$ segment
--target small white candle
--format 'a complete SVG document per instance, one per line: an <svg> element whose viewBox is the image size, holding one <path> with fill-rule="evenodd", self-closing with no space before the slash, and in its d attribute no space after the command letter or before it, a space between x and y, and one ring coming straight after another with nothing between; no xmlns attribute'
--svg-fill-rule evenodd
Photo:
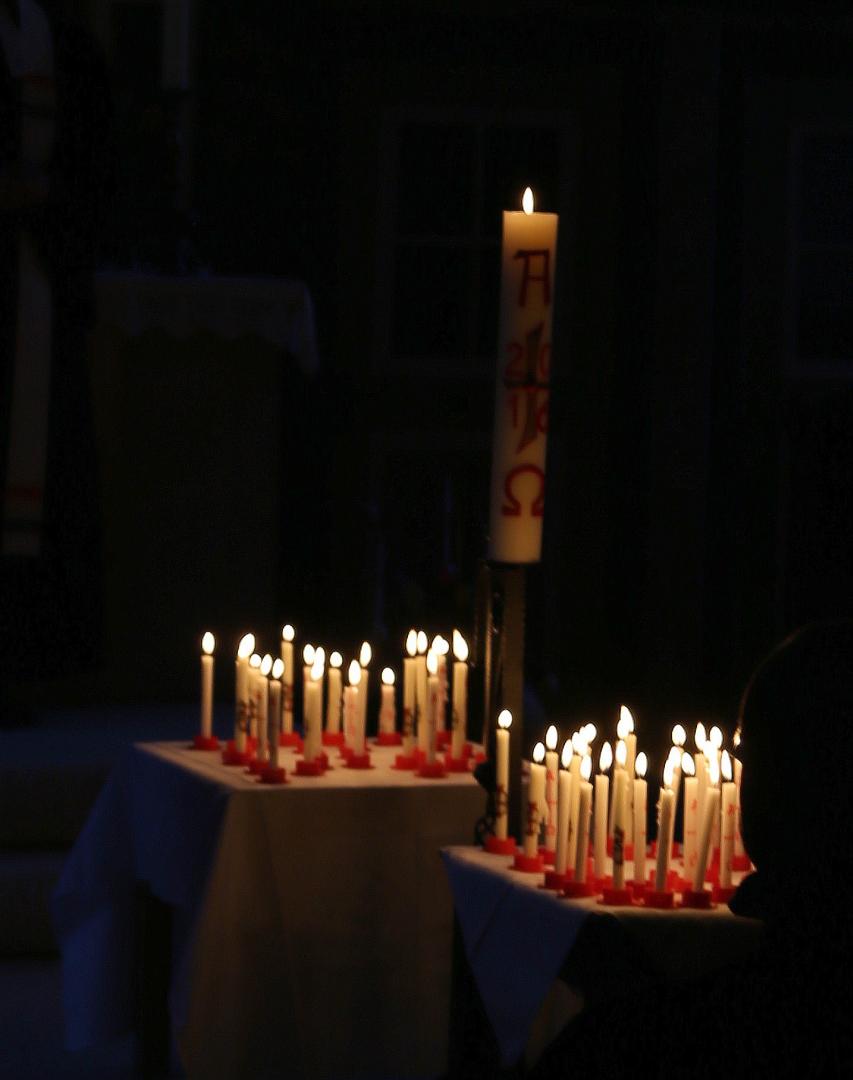
<svg viewBox="0 0 853 1080"><path fill-rule="evenodd" d="M703 820L699 839L697 859L693 875L693 890L697 892L702 891L711 850L714 821L719 816L720 806L720 791L717 785L719 778L719 770L716 761L711 759L709 773L709 785L706 790Z"/></svg>
<svg viewBox="0 0 853 1080"><path fill-rule="evenodd" d="M545 800L546 808L544 845L546 850L554 852L556 848L557 820L557 776L559 765L559 757L556 751L558 737L557 730L554 725L550 725L546 733L545 776Z"/></svg>
<svg viewBox="0 0 853 1080"><path fill-rule="evenodd" d="M673 745L670 750L670 756L672 763L672 779L671 786L673 793L673 810L670 827L670 832L668 842L671 853L673 850L675 821L677 812L681 783L681 765L682 753L677 746Z"/></svg>
<svg viewBox="0 0 853 1080"><path fill-rule="evenodd" d="M698 811L700 821L703 820L705 791L707 786L707 759L704 752L705 744L707 740L707 734L703 723L699 722L696 726L694 736L694 741L697 748L693 755L697 785Z"/></svg>
<svg viewBox="0 0 853 1080"><path fill-rule="evenodd" d="M203 738L209 739L212 735L212 712L213 690L215 638L213 634L208 631L203 635L202 642L201 671L201 698L200 731Z"/></svg>
<svg viewBox="0 0 853 1080"><path fill-rule="evenodd" d="M257 741L258 735L258 722L259 694L258 675L263 657L254 652L249 659L248 687L249 703L249 709L248 720L250 737Z"/></svg>
<svg viewBox="0 0 853 1080"><path fill-rule="evenodd" d="M592 794L592 784L588 782L591 775L592 765L591 757L587 754L581 765L581 780L579 784L578 835L574 880L581 883L586 882Z"/></svg>
<svg viewBox="0 0 853 1080"><path fill-rule="evenodd" d="M695 768L694 759L686 751L682 753L683 788L684 792L683 835L683 864L685 877L692 877L698 854L697 832L698 828L698 784L695 775Z"/></svg>
<svg viewBox="0 0 853 1080"><path fill-rule="evenodd" d="M363 671L357 661L352 661L348 670L349 685L344 691L344 702L345 724L347 731L351 733L350 745L355 755L363 755L365 751L365 727L360 700L362 692Z"/></svg>
<svg viewBox="0 0 853 1080"><path fill-rule="evenodd" d="M614 780L610 794L610 810L608 826L608 836L613 838L616 817L615 804L617 792L616 777L620 771L624 773L627 757L627 749L623 738L619 738L615 745L614 757L615 761L613 776Z"/></svg>
<svg viewBox="0 0 853 1080"><path fill-rule="evenodd" d="M736 786L732 779L733 774L730 757L727 751L722 751L721 770L723 779L722 790L721 840L720 847L720 873L719 884L726 889L732 885L732 862L734 851L737 804L737 795Z"/></svg>
<svg viewBox="0 0 853 1080"><path fill-rule="evenodd" d="M396 727L395 684L395 672L389 667L384 667L381 674L381 703L378 728L382 734L394 734Z"/></svg>
<svg viewBox="0 0 853 1080"><path fill-rule="evenodd" d="M655 890L659 892L665 891L670 861L670 849L669 838L671 834L671 821L674 810L674 796L670 786L672 777L672 763L668 760L664 770L664 786L660 792L655 879Z"/></svg>
<svg viewBox="0 0 853 1080"><path fill-rule="evenodd" d="M246 748L246 739L249 723L249 677L248 660L254 649L255 641L254 634L245 634L239 644L235 668L236 691L235 696L235 724L234 735L235 749L240 753L244 753Z"/></svg>
<svg viewBox="0 0 853 1080"><path fill-rule="evenodd" d="M447 687L448 683L447 666L447 656L450 646L446 639L440 635L436 635L431 647L437 658L438 666L437 674L439 681L439 704L436 719L436 731L444 731L446 726L445 721L446 708L448 697Z"/></svg>
<svg viewBox="0 0 853 1080"><path fill-rule="evenodd" d="M305 684L304 721L304 760L309 763L317 759L321 752L322 702L322 689L323 665L315 661L308 672L308 678Z"/></svg>
<svg viewBox="0 0 853 1080"><path fill-rule="evenodd" d="M426 724L427 735L425 752L427 763L431 764L435 761L436 749L436 738L440 708L440 682L438 676L439 656L430 649L426 658L426 666L428 674L427 685L427 693Z"/></svg>
<svg viewBox="0 0 853 1080"><path fill-rule="evenodd" d="M609 779L606 774L612 764L612 751L610 742L605 742L602 746L599 757L599 773L595 778L594 829L594 870L596 878L604 878L606 871L608 816Z"/></svg>
<svg viewBox="0 0 853 1080"><path fill-rule="evenodd" d="M283 731L287 734L291 734L293 730L293 707L294 663L294 645L295 632L292 625L286 624L282 629L282 635L280 656L283 662L284 668L282 679L283 711Z"/></svg>
<svg viewBox="0 0 853 1080"><path fill-rule="evenodd" d="M359 686L359 722L362 732L366 733L369 677L369 665L372 659L372 648L368 642L364 641L361 646L359 656L359 661L362 677Z"/></svg>
<svg viewBox="0 0 853 1080"><path fill-rule="evenodd" d="M416 696L416 670L417 634L415 630L410 630L406 642L406 650L408 654L404 659L403 710L402 745L404 755L408 756L412 754L415 734Z"/></svg>
<svg viewBox="0 0 853 1080"><path fill-rule="evenodd" d="M512 721L512 716L509 710L503 709L497 719L498 728L496 734L496 777L495 800L495 837L502 840L507 840L508 818L509 753L509 731Z"/></svg>
<svg viewBox="0 0 853 1080"><path fill-rule="evenodd" d="M306 730L308 722L308 689L311 678L311 670L315 660L316 650L312 644L308 643L303 647L302 659L303 657L303 729Z"/></svg>
<svg viewBox="0 0 853 1080"><path fill-rule="evenodd" d="M559 772L558 783L557 832L554 870L558 874L565 874L568 866L568 855L571 797L573 778L569 769L573 753L571 742L567 740L564 745L561 756L562 768Z"/></svg>
<svg viewBox="0 0 853 1080"><path fill-rule="evenodd" d="M341 668L343 660L341 653L336 650L330 654L327 682L326 730L331 734L336 734L340 732L342 702L342 675Z"/></svg>
<svg viewBox="0 0 853 1080"><path fill-rule="evenodd" d="M545 768L543 764L545 753L545 746L540 742L535 745L533 753L533 760L530 765L527 800L527 809L524 842L524 855L531 858L538 855L539 836L541 819L545 793Z"/></svg>
<svg viewBox="0 0 853 1080"><path fill-rule="evenodd" d="M735 856L739 857L743 857L745 853L741 831L741 796L742 762L737 758L733 758L734 764L734 780L736 787L736 795L737 803L735 829ZM735 746L739 745L739 733L736 734Z"/></svg>
<svg viewBox="0 0 853 1080"><path fill-rule="evenodd" d="M453 667L452 730L451 755L456 761L462 757L467 727L468 646L465 640L458 630L453 630L453 649L455 658Z"/></svg>
<svg viewBox="0 0 853 1080"><path fill-rule="evenodd" d="M284 663L279 656L272 665L269 692L268 735L269 749L269 763L271 768L277 768L279 763L279 739L281 730L282 714L282 685L281 680L284 669Z"/></svg>
<svg viewBox="0 0 853 1080"><path fill-rule="evenodd" d="M425 756L428 748L427 691L427 670L426 665L427 637L425 631L419 631L417 635L417 654L415 660L415 687L416 691L415 718L416 730L419 749Z"/></svg>
<svg viewBox="0 0 853 1080"><path fill-rule="evenodd" d="M573 756L570 763L570 771L573 777L572 798L570 809L569 844L568 862L570 866L575 867L577 855L579 824L578 823L581 773L581 767L588 748L587 740L581 732L575 732L572 737Z"/></svg>
<svg viewBox="0 0 853 1080"><path fill-rule="evenodd" d="M614 777L614 817L613 838L613 888L617 890L624 889L625 877L625 847L627 808L628 772L624 767L616 770ZM625 745L620 739L620 744L624 749Z"/></svg>
<svg viewBox="0 0 853 1080"><path fill-rule="evenodd" d="M257 756L259 761L266 763L269 759L268 743L269 735L268 721L269 717L269 677L273 664L272 655L265 654L261 662L256 680L258 708L257 712L258 736Z"/></svg>
<svg viewBox="0 0 853 1080"><path fill-rule="evenodd" d="M633 782L634 795L633 804L634 826L634 881L639 884L645 882L646 872L646 842L647 784L645 777L647 766L647 758L645 752L640 752L637 756L635 763L635 769L636 777Z"/></svg>
<svg viewBox="0 0 853 1080"><path fill-rule="evenodd" d="M715 758L717 765L717 771L716 775L718 776L717 786L719 786L720 765L721 757L720 757L723 739L721 729L715 725L710 729L708 740L710 747L708 748L709 756ZM720 847L720 829L721 823L720 818L717 818L714 823L711 840L711 852Z"/></svg>
<svg viewBox="0 0 853 1080"><path fill-rule="evenodd" d="M635 722L630 709L622 704L620 711L620 723L622 730L617 725L617 736L625 742L626 752L625 768L627 781L625 792L626 805L625 822L625 843L631 843L633 836L633 784L637 746L637 738L635 732Z"/></svg>

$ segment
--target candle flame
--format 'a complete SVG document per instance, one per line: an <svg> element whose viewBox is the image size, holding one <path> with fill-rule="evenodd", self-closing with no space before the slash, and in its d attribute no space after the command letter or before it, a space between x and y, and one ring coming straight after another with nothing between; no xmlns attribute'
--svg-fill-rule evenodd
<svg viewBox="0 0 853 1080"><path fill-rule="evenodd" d="M691 777L695 775L696 771L694 761L692 757L688 752L684 751L681 758L681 767L683 775Z"/></svg>
<svg viewBox="0 0 853 1080"><path fill-rule="evenodd" d="M733 741L733 745L735 749L739 747L741 742L741 730L739 726L734 732Z"/></svg>
<svg viewBox="0 0 853 1080"><path fill-rule="evenodd" d="M426 665L429 675L436 676L438 671L438 655L431 649L427 652Z"/></svg>
<svg viewBox="0 0 853 1080"><path fill-rule="evenodd" d="M729 753L724 750L721 757L721 771L723 779L730 782L733 777L732 765Z"/></svg>
<svg viewBox="0 0 853 1080"><path fill-rule="evenodd" d="M597 736L597 729L594 723L588 722L581 730L582 735L589 745Z"/></svg>
<svg viewBox="0 0 853 1080"><path fill-rule="evenodd" d="M356 686L361 682L362 672L358 661L352 660L348 669L348 681L351 686Z"/></svg>
<svg viewBox="0 0 853 1080"><path fill-rule="evenodd" d="M261 657L258 653L253 653L249 659L249 667L255 669L259 669L261 664Z"/></svg>
<svg viewBox="0 0 853 1080"><path fill-rule="evenodd" d="M260 665L260 671L265 677L269 675L272 669L273 661L271 654L265 654Z"/></svg>
<svg viewBox="0 0 853 1080"><path fill-rule="evenodd" d="M325 664L325 649L322 647L317 647L315 651L314 663L324 667Z"/></svg>
<svg viewBox="0 0 853 1080"><path fill-rule="evenodd" d="M602 746L599 757L599 769L601 772L605 772L610 769L613 761L613 754L611 745L609 741L606 741Z"/></svg>
<svg viewBox="0 0 853 1080"><path fill-rule="evenodd" d="M623 704L620 708L620 719L617 725L617 737L624 740L628 735L634 731L634 719L630 709Z"/></svg>
<svg viewBox="0 0 853 1080"><path fill-rule="evenodd" d="M502 729L509 729L512 722L512 714L508 709L504 709L499 714L497 720L498 726Z"/></svg>
<svg viewBox="0 0 853 1080"><path fill-rule="evenodd" d="M432 650L439 656L447 655L450 649L450 643L440 634L434 637L432 644Z"/></svg>
<svg viewBox="0 0 853 1080"><path fill-rule="evenodd" d="M315 660L310 669L310 677L313 682L316 682L322 679L324 671L324 665Z"/></svg>
<svg viewBox="0 0 853 1080"><path fill-rule="evenodd" d="M716 725L711 728L709 735L709 740L713 745L716 750L718 750L722 747L723 737L721 729Z"/></svg>
<svg viewBox="0 0 853 1080"><path fill-rule="evenodd" d="M563 747L561 757L561 761L563 768L568 768L570 764L573 754L573 748L570 740L566 740Z"/></svg>
<svg viewBox="0 0 853 1080"><path fill-rule="evenodd" d="M395 673L389 666L382 669L381 678L383 684L389 686L393 686L395 682Z"/></svg>
<svg viewBox="0 0 853 1080"><path fill-rule="evenodd" d="M417 630L411 629L407 635L405 648L409 657L414 658L417 652Z"/></svg>
<svg viewBox="0 0 853 1080"><path fill-rule="evenodd" d="M247 633L241 640L238 647L238 657L243 660L247 659L254 650L255 644L255 638L253 633Z"/></svg>
<svg viewBox="0 0 853 1080"><path fill-rule="evenodd" d="M282 639L287 642L292 642L295 636L295 632L293 626L289 624L285 624L282 629Z"/></svg>
<svg viewBox="0 0 853 1080"><path fill-rule="evenodd" d="M534 210L534 197L531 189L528 185L525 190L522 197L522 209L526 215L531 215Z"/></svg>
<svg viewBox="0 0 853 1080"><path fill-rule="evenodd" d="M427 652L428 644L427 634L422 630L417 632L417 652L421 655Z"/></svg>
<svg viewBox="0 0 853 1080"><path fill-rule="evenodd" d="M627 746L623 739L619 739L616 745L615 758L618 765L624 768L627 761Z"/></svg>
<svg viewBox="0 0 853 1080"><path fill-rule="evenodd" d="M694 739L697 749L703 750L707 737L705 726L702 722L698 722L695 729Z"/></svg>
<svg viewBox="0 0 853 1080"><path fill-rule="evenodd" d="M589 755L585 755L580 768L581 775L584 781L589 782L592 771L592 760Z"/></svg>
<svg viewBox="0 0 853 1080"><path fill-rule="evenodd" d="M671 788L672 786L674 771L674 765L669 759L665 765L663 773L663 780L665 788Z"/></svg>
<svg viewBox="0 0 853 1080"><path fill-rule="evenodd" d="M342 654L338 651L333 651L330 656L329 663L332 668L341 668L343 660Z"/></svg>
<svg viewBox="0 0 853 1080"><path fill-rule="evenodd" d="M303 657L303 662L306 667L311 667L315 661L316 652L313 646L309 642L304 646L302 655Z"/></svg>
<svg viewBox="0 0 853 1080"><path fill-rule="evenodd" d="M556 749L558 738L557 728L553 725L550 725L546 733L545 742L547 749L552 751Z"/></svg>
<svg viewBox="0 0 853 1080"><path fill-rule="evenodd" d="M710 785L715 786L719 783L720 777L720 767L715 755L710 761L709 776Z"/></svg>
<svg viewBox="0 0 853 1080"><path fill-rule="evenodd" d="M673 745L670 749L667 759L673 761L673 767L676 768L680 765L682 755L682 751L677 745Z"/></svg>
<svg viewBox="0 0 853 1080"><path fill-rule="evenodd" d="M537 742L533 751L533 761L538 764L541 764L545 756L545 747L541 742Z"/></svg>
<svg viewBox="0 0 853 1080"><path fill-rule="evenodd" d="M588 747L588 741L585 737L582 731L575 731L572 736L572 743L574 751L578 754L581 755L585 753Z"/></svg>
<svg viewBox="0 0 853 1080"><path fill-rule="evenodd" d="M679 747L683 747L686 741L687 736L685 728L679 723L674 726L672 730L672 741L675 746Z"/></svg>
<svg viewBox="0 0 853 1080"><path fill-rule="evenodd" d="M280 679L284 672L284 661L279 657L273 663L271 672L273 679Z"/></svg>
<svg viewBox="0 0 853 1080"><path fill-rule="evenodd" d="M359 660L361 667L366 668L372 660L372 649L370 645L367 641L364 641L361 646Z"/></svg>
<svg viewBox="0 0 853 1080"><path fill-rule="evenodd" d="M635 763L635 771L637 778L641 779L645 777L647 769L647 755L641 751L637 756Z"/></svg>
<svg viewBox="0 0 853 1080"><path fill-rule="evenodd" d="M469 654L469 648L465 639L459 631L454 628L453 635L453 649L454 655L457 661L463 662L467 661Z"/></svg>
<svg viewBox="0 0 853 1080"><path fill-rule="evenodd" d="M209 631L204 633L202 640L202 650L207 655L212 655L215 648L215 639L213 634Z"/></svg>

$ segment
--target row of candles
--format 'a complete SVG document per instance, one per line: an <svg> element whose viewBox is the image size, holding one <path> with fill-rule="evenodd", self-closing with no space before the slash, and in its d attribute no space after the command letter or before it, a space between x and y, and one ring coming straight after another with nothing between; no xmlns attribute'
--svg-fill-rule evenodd
<svg viewBox="0 0 853 1080"><path fill-rule="evenodd" d="M552 724L543 743L536 744L530 768L522 852L516 854L516 869L540 872L547 863L554 867L546 876L556 888L571 880L580 894L587 884L590 836L593 849L592 865L595 881L604 882L607 852L612 851L612 876L606 893L623 903L629 894L626 876L630 856L633 866L632 892L645 889L649 857L646 833L647 809L647 754L638 752L633 718L628 707L621 706L615 754L609 741L602 744L593 785L592 744L598 734L592 723L574 733L557 756L558 730ZM732 889L732 868L745 860L739 828L741 763L725 749L720 729L714 726L708 734L700 722L695 731L696 753L683 750L688 735L680 723L672 729L673 744L665 763L657 807L658 823L653 885L655 894L666 895L671 867L676 810L683 790L683 888L701 896L713 853L719 848L719 892ZM515 853L515 841L508 838L507 798L509 775L509 733L512 717L506 709L499 715L496 739L496 804L495 833L486 847L497 853Z"/></svg>
<svg viewBox="0 0 853 1080"><path fill-rule="evenodd" d="M257 654L254 634L245 634L239 644L235 661L235 712L234 737L224 755L230 763L240 763L254 750L256 762L277 771L280 745L300 745L305 765L324 761L323 744L345 746L356 766L369 764L366 736L367 705L372 647L365 641L347 671L348 685L343 686L342 653L332 651L326 664L326 650L306 643L302 651L303 702L302 713L304 740L294 733L295 630L288 624L282 628L279 657ZM446 729L449 641L437 634L430 643L425 631L410 630L403 662L403 730L397 731L396 674L389 666L381 672L381 702L378 720L378 743L402 747L397 759L398 768L426 767L430 775L442 775L444 765L458 770L467 769L470 746L466 741L468 682L468 645L459 630L453 630L452 701L452 727L448 739ZM200 733L195 742L199 749L214 749L218 744L212 733L212 709L215 638L209 631L202 636ZM450 748L443 762L437 761L437 752L445 741Z"/></svg>

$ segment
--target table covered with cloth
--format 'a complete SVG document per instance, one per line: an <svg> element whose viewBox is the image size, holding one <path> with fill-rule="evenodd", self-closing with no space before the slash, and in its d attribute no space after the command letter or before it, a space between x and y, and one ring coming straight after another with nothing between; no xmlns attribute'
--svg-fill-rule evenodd
<svg viewBox="0 0 853 1080"><path fill-rule="evenodd" d="M354 1075L433 1075L444 1068L451 955L452 904L438 853L441 846L467 840L483 807L483 795L470 773L429 781L392 768L394 750L374 747L371 771L349 770L331 750L334 768L319 778L292 776L293 751L281 752L291 782L281 787L263 786L242 769L221 765L219 756L175 743L139 743L130 748L109 779L71 853L53 899L54 920L62 948L64 1005L70 1049L109 1040L129 1030L133 1022L134 894L139 881L172 909L172 962L169 1001L172 1029L182 1064L190 1075L226 1077L277 1074L324 1077Z"/></svg>
<svg viewBox="0 0 853 1080"><path fill-rule="evenodd" d="M545 876L512 870L512 857L489 854L477 847L449 846L442 851L466 957L504 1066L534 1059L561 1026L579 1012L588 996L607 997L609 983L630 977L630 972L646 969L671 979L702 975L758 947L761 923L734 915L724 903L709 910L656 910L640 906L606 907L595 898L568 900L542 887ZM555 993L557 976L564 972L583 934L586 938L584 965L587 969L576 992L563 986Z"/></svg>

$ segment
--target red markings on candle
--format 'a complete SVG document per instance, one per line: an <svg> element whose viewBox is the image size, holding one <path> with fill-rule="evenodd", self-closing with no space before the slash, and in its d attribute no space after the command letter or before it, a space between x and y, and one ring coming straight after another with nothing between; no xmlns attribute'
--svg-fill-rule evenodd
<svg viewBox="0 0 853 1080"><path fill-rule="evenodd" d="M519 249L512 258L525 260L520 287L518 304L522 307L526 306L528 283L541 283L543 290L543 299L546 306L550 305L551 300L550 267L550 249ZM535 259L543 259L542 273L532 273L531 262Z"/></svg>
<svg viewBox="0 0 853 1080"><path fill-rule="evenodd" d="M532 517L542 517L544 513L544 492L545 478L543 470L535 464L529 463L516 466L506 475L504 483L504 493L506 501L501 508L502 516L522 516L522 506L520 500L514 493L513 488L517 480L522 476L529 473L539 480L537 493L531 501L530 512Z"/></svg>

